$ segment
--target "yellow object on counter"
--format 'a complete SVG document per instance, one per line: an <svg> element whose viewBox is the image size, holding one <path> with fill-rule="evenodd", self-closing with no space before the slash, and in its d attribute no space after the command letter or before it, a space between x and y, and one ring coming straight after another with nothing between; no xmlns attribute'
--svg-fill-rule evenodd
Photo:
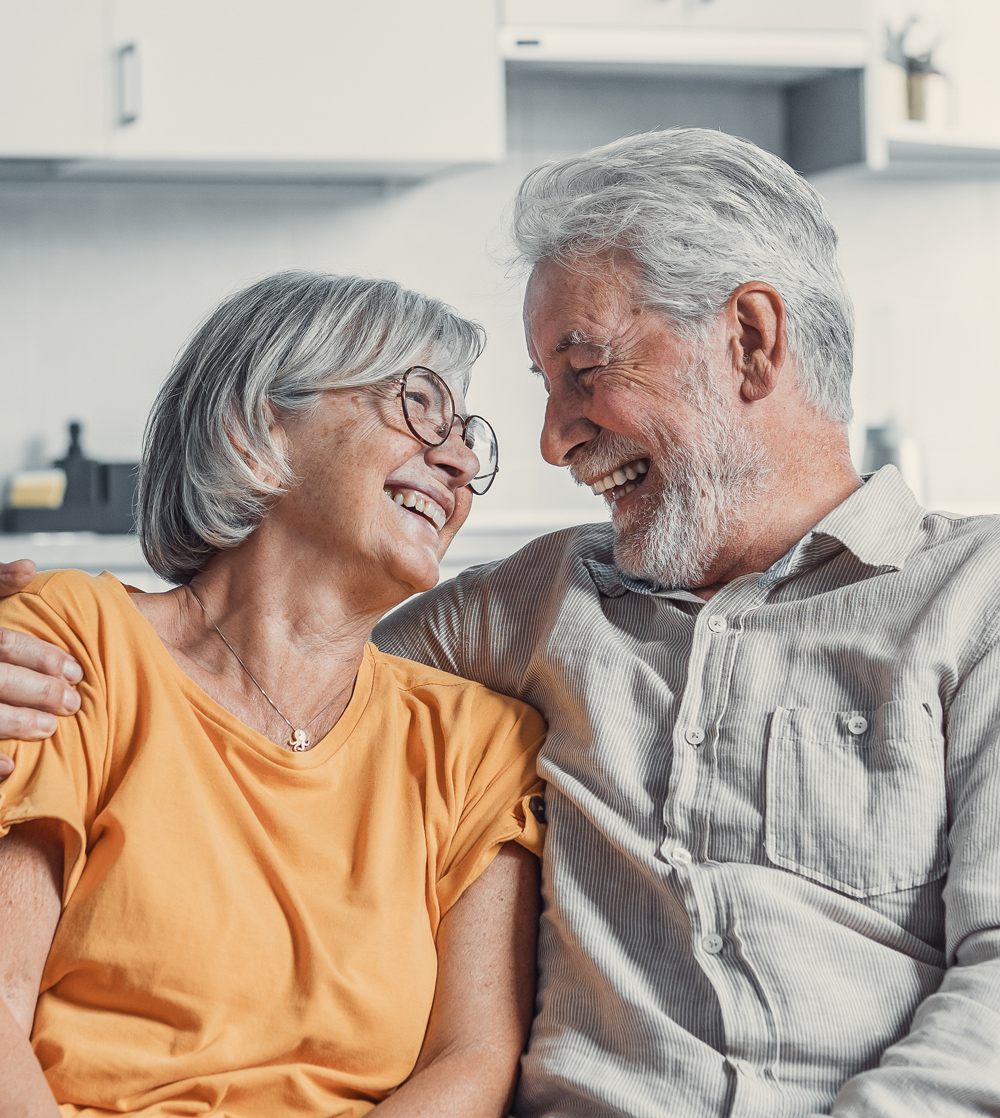
<svg viewBox="0 0 1000 1118"><path fill-rule="evenodd" d="M33 471L22 471L15 474L12 479L8 503L11 508L58 508L62 505L67 481L65 472L59 468Z"/></svg>

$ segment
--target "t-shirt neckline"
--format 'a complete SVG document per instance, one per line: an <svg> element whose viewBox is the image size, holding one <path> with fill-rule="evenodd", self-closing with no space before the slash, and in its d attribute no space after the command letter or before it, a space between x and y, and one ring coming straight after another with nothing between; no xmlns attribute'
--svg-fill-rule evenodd
<svg viewBox="0 0 1000 1118"><path fill-rule="evenodd" d="M282 767L301 770L321 765L336 754L356 728L368 705L373 690L375 661L374 646L368 641L365 646L350 700L340 718L327 734L308 751L296 752L283 748L244 722L211 696L176 662L154 628L133 601L125 584L105 570L99 577L118 596L124 597L142 627L148 630L153 639L154 654L178 683L187 698L224 731L265 759Z"/></svg>

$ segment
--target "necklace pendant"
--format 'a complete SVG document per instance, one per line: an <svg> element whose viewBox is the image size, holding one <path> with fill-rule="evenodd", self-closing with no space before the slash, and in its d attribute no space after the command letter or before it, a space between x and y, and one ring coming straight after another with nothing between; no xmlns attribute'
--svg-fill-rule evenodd
<svg viewBox="0 0 1000 1118"><path fill-rule="evenodd" d="M305 729L296 729L288 743L292 750L296 752L303 752L311 749L311 741Z"/></svg>

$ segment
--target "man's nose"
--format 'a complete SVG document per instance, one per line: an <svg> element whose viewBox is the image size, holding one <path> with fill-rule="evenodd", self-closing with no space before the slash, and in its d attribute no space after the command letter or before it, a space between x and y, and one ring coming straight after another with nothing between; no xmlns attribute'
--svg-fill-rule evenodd
<svg viewBox="0 0 1000 1118"><path fill-rule="evenodd" d="M551 465L568 466L579 448L595 437L600 429L585 414L579 394L567 392L554 385L547 401L540 445L542 455Z"/></svg>

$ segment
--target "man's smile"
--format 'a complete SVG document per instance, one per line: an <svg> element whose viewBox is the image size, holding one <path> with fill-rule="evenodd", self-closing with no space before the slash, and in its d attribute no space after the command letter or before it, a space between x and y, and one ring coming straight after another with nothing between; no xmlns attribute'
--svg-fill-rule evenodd
<svg viewBox="0 0 1000 1118"><path fill-rule="evenodd" d="M612 503L639 487L644 480L649 468L649 459L640 458L621 465L603 477L591 483L590 487L595 495L603 495Z"/></svg>

